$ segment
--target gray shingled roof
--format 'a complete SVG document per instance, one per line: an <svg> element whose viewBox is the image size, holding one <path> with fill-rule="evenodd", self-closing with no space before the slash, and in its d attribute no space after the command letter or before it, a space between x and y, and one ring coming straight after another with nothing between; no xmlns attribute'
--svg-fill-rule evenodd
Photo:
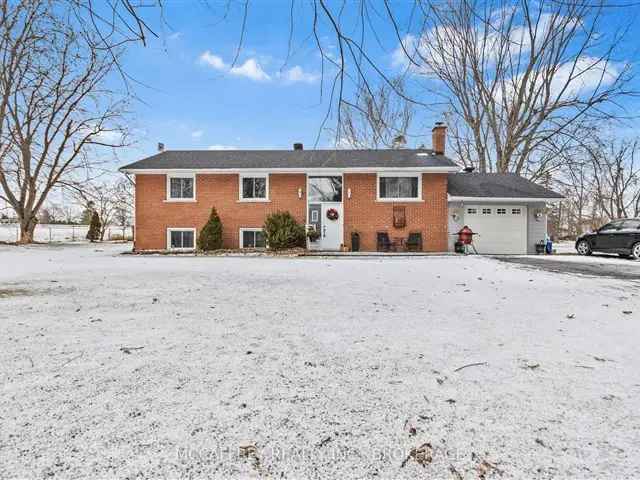
<svg viewBox="0 0 640 480"><path fill-rule="evenodd" d="M481 173L455 173L449 174L448 181L448 194L454 197L476 197L499 198L521 198L560 199L565 197L561 195L515 174Z"/></svg>
<svg viewBox="0 0 640 480"><path fill-rule="evenodd" d="M225 151L193 150L188 151L172 150L162 152L125 166L120 170L155 169L270 169L331 168L337 169L346 168L390 167L395 168L457 167L455 163L443 155L435 155L432 150L395 149L397 150L234 150Z"/></svg>

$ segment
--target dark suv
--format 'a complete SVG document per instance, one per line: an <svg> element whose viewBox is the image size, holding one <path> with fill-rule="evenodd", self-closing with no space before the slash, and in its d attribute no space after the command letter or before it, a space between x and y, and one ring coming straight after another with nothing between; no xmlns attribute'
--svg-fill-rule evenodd
<svg viewBox="0 0 640 480"><path fill-rule="evenodd" d="M575 248L580 255L591 255L592 252L598 252L617 253L625 257L631 256L635 259L640 258L640 219L623 219L613 221L600 228L595 232L586 233L577 238Z"/></svg>

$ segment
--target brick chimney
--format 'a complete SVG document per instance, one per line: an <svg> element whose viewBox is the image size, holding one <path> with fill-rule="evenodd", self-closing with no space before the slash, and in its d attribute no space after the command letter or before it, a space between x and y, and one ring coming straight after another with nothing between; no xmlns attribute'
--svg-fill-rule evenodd
<svg viewBox="0 0 640 480"><path fill-rule="evenodd" d="M446 136L447 126L442 122L436 122L436 123L432 130L432 148L436 154L442 155L445 153L446 141Z"/></svg>

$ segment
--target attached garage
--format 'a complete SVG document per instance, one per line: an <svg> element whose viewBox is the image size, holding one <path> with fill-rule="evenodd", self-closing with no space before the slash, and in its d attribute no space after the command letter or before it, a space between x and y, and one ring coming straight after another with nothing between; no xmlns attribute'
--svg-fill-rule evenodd
<svg viewBox="0 0 640 480"><path fill-rule="evenodd" d="M464 214L465 224L475 232L474 245L479 254L527 254L527 205L466 204Z"/></svg>
<svg viewBox="0 0 640 480"><path fill-rule="evenodd" d="M547 208L549 204L560 201L563 197L552 191L514 174L475 173L466 172L452 174L448 176L449 238L449 249L453 251L457 233L465 224L474 232L473 243L479 254L513 254L518 255L535 253L535 245L547 237Z"/></svg>

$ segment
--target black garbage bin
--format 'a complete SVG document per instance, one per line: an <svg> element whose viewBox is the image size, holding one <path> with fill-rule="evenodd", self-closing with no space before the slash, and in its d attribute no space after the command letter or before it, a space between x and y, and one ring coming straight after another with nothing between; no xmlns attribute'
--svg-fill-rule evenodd
<svg viewBox="0 0 640 480"><path fill-rule="evenodd" d="M352 232L351 237L351 250L354 252L358 252L360 249L360 236L358 232Z"/></svg>

